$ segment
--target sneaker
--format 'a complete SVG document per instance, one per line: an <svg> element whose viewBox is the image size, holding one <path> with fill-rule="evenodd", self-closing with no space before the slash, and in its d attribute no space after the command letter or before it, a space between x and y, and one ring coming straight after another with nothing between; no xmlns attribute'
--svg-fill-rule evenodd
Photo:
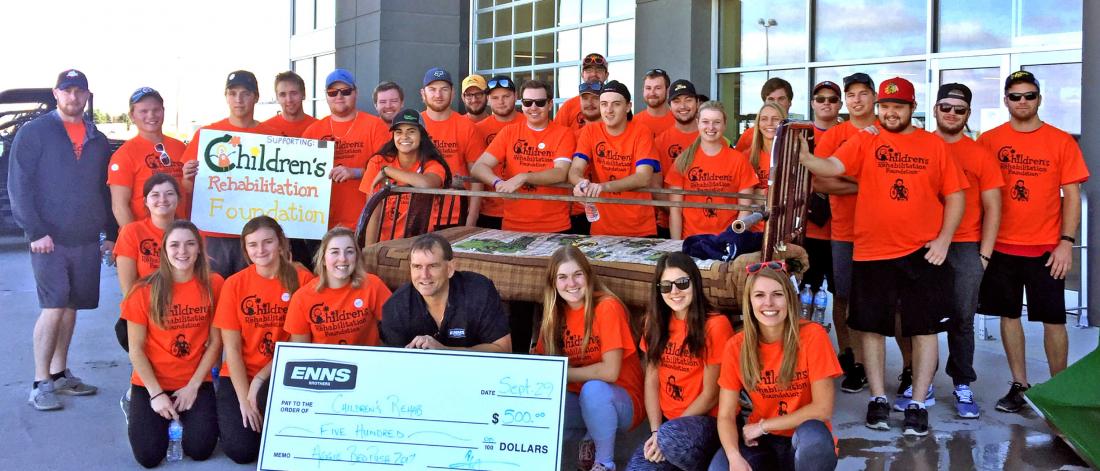
<svg viewBox="0 0 1100 471"><path fill-rule="evenodd" d="M27 402L37 410L41 411L60 410L63 406L60 400L55 393L54 383L50 380L40 381L38 387L32 389Z"/></svg>
<svg viewBox="0 0 1100 471"><path fill-rule="evenodd" d="M890 407L888 402L885 398L879 397L868 403L866 419L866 427L879 430L889 430L888 418L889 420Z"/></svg>
<svg viewBox="0 0 1100 471"><path fill-rule="evenodd" d="M119 405L123 413L126 424L128 425L129 423L130 406L131 402L130 394L128 389L122 396L119 400Z"/></svg>
<svg viewBox="0 0 1100 471"><path fill-rule="evenodd" d="M595 468L595 445L593 440L589 439L585 439L580 442L578 449L577 467L579 471L589 471Z"/></svg>
<svg viewBox="0 0 1100 471"><path fill-rule="evenodd" d="M912 387L911 385L896 398L894 404L894 410L901 412L905 411L907 407L912 400ZM934 396L934 385L929 385L924 403L926 408L934 406L936 402Z"/></svg>
<svg viewBox="0 0 1100 471"><path fill-rule="evenodd" d="M841 383L841 391L848 393L856 393L861 391L867 386L868 382L866 376L864 365L860 363L854 363Z"/></svg>
<svg viewBox="0 0 1100 471"><path fill-rule="evenodd" d="M903 395L907 389L911 388L912 382L912 369L907 367L903 369L902 373L898 377L899 385L896 394L899 397Z"/></svg>
<svg viewBox="0 0 1100 471"><path fill-rule="evenodd" d="M1023 408L1026 403L1022 394L1029 389L1030 385L1026 386L1013 381L1009 392L1003 397L997 401L996 409L1003 412L1014 413L1018 412Z"/></svg>
<svg viewBox="0 0 1100 471"><path fill-rule="evenodd" d="M928 414L927 409L921 408L918 404L912 403L904 410L904 420L903 435L910 436L926 436L929 430L928 423Z"/></svg>
<svg viewBox="0 0 1100 471"><path fill-rule="evenodd" d="M978 418L981 414L978 406L973 399L973 392L968 385L956 385L953 393L956 399L956 412L959 418Z"/></svg>
<svg viewBox="0 0 1100 471"><path fill-rule="evenodd" d="M84 396L96 394L98 388L82 382L80 378L72 375L70 370L66 369L63 377L55 381L54 386L57 394L76 396Z"/></svg>
<svg viewBox="0 0 1100 471"><path fill-rule="evenodd" d="M838 354L838 360L844 374L846 375L850 375L853 368L856 364L854 354L850 348L846 348L842 353Z"/></svg>

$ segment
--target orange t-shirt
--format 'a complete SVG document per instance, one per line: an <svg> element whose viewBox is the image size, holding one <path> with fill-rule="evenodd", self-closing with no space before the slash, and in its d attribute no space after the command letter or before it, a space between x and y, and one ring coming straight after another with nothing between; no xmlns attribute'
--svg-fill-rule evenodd
<svg viewBox="0 0 1100 471"><path fill-rule="evenodd" d="M855 213L857 194L849 194L847 195L829 195L830 210L831 240L850 242L854 241ZM816 157L827 158L833 156L838 149L851 137L860 132L850 121L845 121L822 134L820 139L816 139L814 153Z"/></svg>
<svg viewBox="0 0 1100 471"><path fill-rule="evenodd" d="M532 130L525 121L501 129L486 151L504 165L502 179L506 180L524 172L536 172L552 169L559 160L570 161L575 149L575 140L570 130L550 121L542 131ZM565 202L534 200L504 200L504 216L502 229L512 231L535 232L560 232L570 229L569 211L571 203ZM515 191L519 194L570 195L569 190L527 184Z"/></svg>
<svg viewBox="0 0 1100 471"><path fill-rule="evenodd" d="M235 126L227 118L200 128L196 131L184 150L182 161L184 163L198 159L199 134L203 130L216 130L243 133L248 133L266 135L278 135L278 132L263 123L251 128L242 128ZM205 231L200 231L203 237L234 238L239 238L239 234L218 233ZM187 210L190 215L191 204L188 199ZM197 186L203 183L196 181L193 185Z"/></svg>
<svg viewBox="0 0 1100 471"><path fill-rule="evenodd" d="M554 122L573 131L575 137L579 137L579 133L588 123L582 112L580 95L568 99L562 103L555 114Z"/></svg>
<svg viewBox="0 0 1100 471"><path fill-rule="evenodd" d="M155 143L149 141L140 136L136 136L123 144L110 158L107 184L128 187L132 191L129 204L134 220L138 220L150 215L144 204L143 190L145 182L156 173L165 173L173 176L180 185L183 179L183 157L185 146L182 142L167 136L163 137L163 145L172 162L169 166L164 166L160 160L160 154L154 150ZM178 218L186 218L189 196L182 194L183 190L181 185L176 214Z"/></svg>
<svg viewBox="0 0 1100 471"><path fill-rule="evenodd" d="M1059 243L1062 229L1061 186L1087 181L1089 174L1082 153L1078 145L1070 135L1048 124L1044 124L1033 132L1019 132L1014 130L1008 122L981 135L977 142L992 152L999 162L1005 185L1002 189L1002 217L996 245L1055 245Z"/></svg>
<svg viewBox="0 0 1100 471"><path fill-rule="evenodd" d="M968 137L964 135L959 141L947 144L949 154L955 159L957 164L965 175L969 186L964 191L966 202L964 214L952 240L954 242L977 242L981 240L983 213L983 207L981 199L981 193L987 190L1004 187L1004 182L996 161L992 155L983 147Z"/></svg>
<svg viewBox="0 0 1100 471"><path fill-rule="evenodd" d="M698 131L693 131L685 133L673 126L655 136L655 145L659 158L662 171L666 176L664 179L667 183L667 175L674 164L675 160L683 150L687 149L699 136ZM656 212L657 226L665 228L669 227L668 218L668 208L655 208Z"/></svg>
<svg viewBox="0 0 1100 471"><path fill-rule="evenodd" d="M734 333L728 318L720 314L711 313L705 322L705 358L701 359L693 354L680 351L687 337L687 322L672 316L669 322L669 339L658 366L657 371L660 382L659 399L662 415L669 420L679 418L683 413L698 397L704 389L704 371L706 366L721 365L725 346ZM643 352L649 352L644 337L639 346ZM718 409L717 403L708 415L717 417Z"/></svg>
<svg viewBox="0 0 1100 471"><path fill-rule="evenodd" d="M475 126L484 139L485 148L488 148L500 130L507 126L524 121L523 117L518 113L514 113L512 121L502 121L493 115L475 124ZM504 213L504 200L497 198L482 198L481 203L480 214L495 217L503 217ZM498 165L492 168L493 174L500 175L503 173L503 161L498 161ZM491 187L486 190L492 191Z"/></svg>
<svg viewBox="0 0 1100 471"><path fill-rule="evenodd" d="M312 334L312 343L323 344L343 344L373 346L381 345L378 326L382 316L382 308L391 293L380 278L373 274L367 274L359 288L354 288L350 283L339 289L328 288L319 293L315 290L320 278L316 278L305 284L292 296L283 329L290 334Z"/></svg>
<svg viewBox="0 0 1100 471"><path fill-rule="evenodd" d="M431 119L425 110L422 114L424 126L433 142L444 158L454 176L469 176L469 167L483 154L485 140L472 122L464 116L453 111L446 120L438 121ZM450 219L443 224L461 224L458 201L452 202L453 198L448 196L443 199L442 208L453 208Z"/></svg>
<svg viewBox="0 0 1100 471"><path fill-rule="evenodd" d="M212 306L218 297L224 280L220 275L211 272L210 281L214 299L206 299L206 291L195 277L185 283L174 283L172 289L172 304L164 319L165 329L157 325L150 320L151 286L141 283L124 300L121 305L122 319L147 327L147 332L143 351L151 364L158 384L163 390L174 391L186 386L200 364L209 336L214 315ZM133 385L146 386L135 370L130 378ZM210 372L206 372L204 381L212 381Z"/></svg>
<svg viewBox="0 0 1100 471"><path fill-rule="evenodd" d="M280 113L261 123L275 130L278 134L285 137L302 137L306 129L319 120L305 113L302 119L294 122L289 121Z"/></svg>
<svg viewBox="0 0 1100 471"><path fill-rule="evenodd" d="M826 222L825 226L820 226L808 220L807 219L805 237L822 240L830 240L831 224L831 220ZM815 125L813 129L813 137L815 144L821 140L821 138L827 130L819 128Z"/></svg>
<svg viewBox="0 0 1100 471"><path fill-rule="evenodd" d="M839 376L842 372L828 335L820 325L802 319L799 324L799 345L795 370L791 383L784 389L780 389L779 379L783 354L783 342L759 343L760 378L754 389L748 393L753 407L747 423L755 423L791 413L813 402L812 382ZM741 347L744 340L744 334L739 332L728 341L725 347L718 384L722 389L736 391L744 389L740 364ZM789 437L795 433L793 429L781 430L769 430L768 433ZM826 425L831 429L831 421L826 421Z"/></svg>
<svg viewBox="0 0 1100 471"><path fill-rule="evenodd" d="M164 232L154 224L150 218L146 218L129 223L121 228L114 249L115 256L127 257L135 260L138 278L143 278L156 271L159 267L159 251Z"/></svg>
<svg viewBox="0 0 1100 471"><path fill-rule="evenodd" d="M661 169L652 134L647 127L629 121L625 129L618 137L608 134L605 123L583 127L577 142L574 158L580 158L588 163L587 173L592 183L605 183L634 175L637 166L650 165L656 175ZM591 235L647 236L656 234L656 224L654 212L650 207L618 204L595 203L601 218L591 225ZM600 198L613 198L651 200L653 195L646 192L626 191L622 192L602 192Z"/></svg>
<svg viewBox="0 0 1100 471"><path fill-rule="evenodd" d="M63 125L71 143L74 154L78 160L81 158L82 152L86 135L85 124L82 120L74 123L66 121L62 121Z"/></svg>
<svg viewBox="0 0 1100 471"><path fill-rule="evenodd" d="M754 134L754 129L751 125L740 135L737 141L734 146L735 149L743 153L747 153L751 148L753 140Z"/></svg>
<svg viewBox="0 0 1100 471"><path fill-rule="evenodd" d="M396 157L387 157L376 154L368 160L360 185L359 190L369 196L381 189L383 182L372 188L368 185L377 177L383 166L393 166L408 171L415 171L421 174L433 174L438 176L441 182L445 181L446 176L444 167L437 161L428 161L426 165L421 166L415 163L409 167L402 166ZM404 237L406 219L412 194L401 194L387 199L387 206L380 218L380 226L379 241L391 240L390 233L394 233L394 238L400 238ZM391 201L399 201L399 206L395 212ZM433 205L432 216L436 215L436 206Z"/></svg>
<svg viewBox="0 0 1100 471"><path fill-rule="evenodd" d="M370 156L379 150L392 136L387 126L379 117L360 111L353 120L345 122L337 122L330 116L317 121L304 131L301 137L336 142L333 166L343 166L349 169L363 170ZM349 179L342 182L332 182L329 216L329 228L340 226L355 230L366 201L365 195L359 191L360 180Z"/></svg>
<svg viewBox="0 0 1100 471"><path fill-rule="evenodd" d="M740 152L728 147L723 147L718 155L708 156L701 148L697 149L693 160L685 175L678 170L675 164L670 165L665 174L665 184L669 187L677 187L687 190L735 193L752 191L757 182L757 175L745 157ZM682 229L681 238L685 239L690 236L700 234L717 234L722 232L736 219L738 211L696 208L682 208ZM725 204L738 204L737 198L685 195L683 201Z"/></svg>
<svg viewBox="0 0 1100 471"><path fill-rule="evenodd" d="M604 296L595 303L592 327L585 351L580 351L584 335L584 307L576 309L566 307L563 337L563 353L569 358L569 368L583 367L602 361L604 353L616 350L623 350L619 378L613 383L621 387L630 395L634 413L632 427L638 424L644 416L643 387L643 375L628 321L628 313L622 303L609 296ZM571 382L566 385L569 392L580 393L583 382ZM545 347L540 337L533 351L538 354L545 354Z"/></svg>
<svg viewBox="0 0 1100 471"><path fill-rule="evenodd" d="M653 116L648 112L648 108L644 109L633 116L633 122L639 123L648 127L654 135L659 135L674 126L676 121L674 116L670 109L666 106L666 113L660 117Z"/></svg>
<svg viewBox="0 0 1100 471"><path fill-rule="evenodd" d="M285 289L278 277L271 279L264 278L257 271L257 267L253 264L228 278L223 286L218 302L214 318L214 326L220 329L239 331L242 339L241 348L247 376L251 378L271 361L276 343L290 340L283 328L292 293ZM314 278L313 274L299 265L296 269L299 286L303 286ZM219 376L230 377L230 371L228 363L223 362Z"/></svg>
<svg viewBox="0 0 1100 471"><path fill-rule="evenodd" d="M948 153L946 144L938 137L922 129L917 128L908 134L883 131L876 136L869 133L861 133L850 139L834 153L843 162L846 175L857 179L860 189L857 198L855 220L854 261L895 259L914 252L936 237L942 225L945 196L967 188L966 178Z"/></svg>

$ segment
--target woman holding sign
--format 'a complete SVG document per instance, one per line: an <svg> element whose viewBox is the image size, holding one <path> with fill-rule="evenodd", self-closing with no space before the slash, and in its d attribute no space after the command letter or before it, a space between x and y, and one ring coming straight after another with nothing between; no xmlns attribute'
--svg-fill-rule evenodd
<svg viewBox="0 0 1100 471"><path fill-rule="evenodd" d="M544 307L539 339L533 350L537 354L569 356L568 380L565 411L565 440L575 440L583 437L578 452L578 465L585 470L600 471L616 469L613 460L616 433L634 428L642 419L642 373L627 318L627 310L620 300L604 286L595 274L585 255L574 246L566 246L557 250L550 258L544 292Z"/></svg>
<svg viewBox="0 0 1100 471"><path fill-rule="evenodd" d="M217 405L222 449L236 463L243 464L255 461L258 455L263 418L262 403L266 401L266 385L270 372L275 343L288 340L290 336L282 329L292 294L312 279L313 275L301 265L291 261L289 243L279 223L269 216L259 216L246 223L241 234L242 248L249 266L225 280L213 323L221 332L226 360L220 371Z"/></svg>
<svg viewBox="0 0 1100 471"><path fill-rule="evenodd" d="M392 138L368 160L360 188L368 197L379 191L387 180L396 185L420 188L449 188L451 181L451 173L442 155L435 146L423 126L420 113L410 108L396 114L390 127ZM391 200L401 202L396 212L391 208L387 208L384 215L380 205L370 217L367 227L367 244L404 237L406 218L411 195L401 195Z"/></svg>
<svg viewBox="0 0 1100 471"><path fill-rule="evenodd" d="M828 334L819 324L799 319L799 297L790 281L783 262L772 261L752 264L747 267L749 274L743 297L742 312L746 313L743 330L732 337L725 347L718 382L721 389L719 396L718 429L723 449L717 452L710 466L711 470L787 469L800 470L833 470L838 462L830 422L833 410L835 389L833 378L842 373ZM739 394L744 389L754 407L746 422L741 424Z"/></svg>
<svg viewBox="0 0 1100 471"><path fill-rule="evenodd" d="M379 324L383 305L391 293L380 278L375 275L367 273L352 231L341 226L328 231L322 239L320 249L315 257L317 278L305 284L295 292L291 299L284 327L294 342L380 346Z"/></svg>
<svg viewBox="0 0 1100 471"><path fill-rule="evenodd" d="M664 255L657 262L650 304L645 321L645 335L640 348L646 352L645 406L652 434L635 453L627 467L631 470L691 470L704 469L721 446L715 417L718 411L718 380L724 345L734 333L729 320L712 309L704 295L702 277L693 259L681 251Z"/></svg>
<svg viewBox="0 0 1100 471"><path fill-rule="evenodd" d="M167 456L169 423L178 419L183 425L182 452L196 460L206 460L214 450L218 436L214 388L210 372L220 355L221 339L212 323L215 303L223 281L219 275L211 273L203 241L195 225L186 221L175 221L166 229L159 253L159 268L136 285L122 303L122 317L127 320L130 357L133 367L128 433L134 457L144 467L155 467Z"/></svg>

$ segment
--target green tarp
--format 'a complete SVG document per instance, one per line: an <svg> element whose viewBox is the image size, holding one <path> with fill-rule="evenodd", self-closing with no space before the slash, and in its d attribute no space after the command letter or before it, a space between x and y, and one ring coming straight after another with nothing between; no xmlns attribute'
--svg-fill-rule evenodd
<svg viewBox="0 0 1100 471"><path fill-rule="evenodd" d="M1033 386L1024 394L1034 409L1041 414L1056 432L1088 463L1096 469L1100 463L1100 349L1096 349L1047 382Z"/></svg>

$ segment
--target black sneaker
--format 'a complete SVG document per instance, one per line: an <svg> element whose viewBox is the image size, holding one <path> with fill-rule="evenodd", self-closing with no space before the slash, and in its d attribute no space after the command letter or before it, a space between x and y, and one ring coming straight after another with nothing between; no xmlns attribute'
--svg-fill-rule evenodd
<svg viewBox="0 0 1100 471"><path fill-rule="evenodd" d="M1009 391L1006 395L997 401L996 408L999 411L1011 413L1019 412L1026 404L1023 393L1029 389L1030 385L1026 386L1016 382L1013 382Z"/></svg>
<svg viewBox="0 0 1100 471"><path fill-rule="evenodd" d="M844 374L850 376L852 368L856 365L854 354L850 348L846 348L842 353L838 354L838 360Z"/></svg>
<svg viewBox="0 0 1100 471"><path fill-rule="evenodd" d="M928 416L927 409L919 407L919 405L911 403L905 410L904 415L903 435L910 436L926 436L929 430L928 423Z"/></svg>
<svg viewBox="0 0 1100 471"><path fill-rule="evenodd" d="M866 419L866 427L878 430L889 430L889 426L888 422L890 410L889 402L884 398L879 397L868 403Z"/></svg>
<svg viewBox="0 0 1100 471"><path fill-rule="evenodd" d="M860 363L854 363L841 383L841 391L848 393L856 393L861 391L866 387L868 383L865 370L864 365Z"/></svg>
<svg viewBox="0 0 1100 471"><path fill-rule="evenodd" d="M912 369L908 367L903 369L902 373L898 376L899 385L896 394L898 396L902 396L906 390L912 386Z"/></svg>

